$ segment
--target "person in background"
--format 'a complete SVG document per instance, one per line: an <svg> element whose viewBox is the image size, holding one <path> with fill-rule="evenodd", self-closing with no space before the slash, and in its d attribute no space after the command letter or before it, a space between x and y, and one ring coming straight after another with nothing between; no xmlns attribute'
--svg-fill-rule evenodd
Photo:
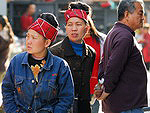
<svg viewBox="0 0 150 113"><path fill-rule="evenodd" d="M6 66L5 64L9 56L10 49L9 47L12 42L13 44L14 36L14 35L10 24L7 17L2 15L0 15L0 77L1 79L2 78L2 76L6 70ZM0 81L2 80L0 79Z"/></svg>
<svg viewBox="0 0 150 113"><path fill-rule="evenodd" d="M74 88L73 81L70 69L66 61L58 57L53 55L50 51L47 50L48 46L53 42L56 37L58 32L57 27L58 29L58 23L55 16L50 13L42 13L38 19L30 26L26 35L26 46L27 52L23 52L13 57L11 61L8 69L2 83L2 89L3 101L4 109L6 113L13 113L17 112L22 113L66 113L71 106L73 102L74 96Z"/></svg>
<svg viewBox="0 0 150 113"><path fill-rule="evenodd" d="M34 14L36 10L36 5L34 3L30 3L30 5L29 3L25 12L21 17L21 21L20 19L21 24L21 28L22 36L26 37L25 36L29 26L34 22L34 18L32 17Z"/></svg>
<svg viewBox="0 0 150 113"><path fill-rule="evenodd" d="M64 15L66 20L66 31L67 35L65 39L64 40L57 43L50 48L50 50L53 54L63 58L67 61L71 69L71 70L73 77L75 88L75 96L74 100L73 111L70 112L73 113L91 113L90 102L90 80L92 73L94 63L95 59L95 51L91 46L87 45L84 41L85 33L86 35L89 26L88 23L87 19L87 15L86 11L88 12L87 4L79 2L71 2L68 6L68 10L66 11Z"/></svg>
<svg viewBox="0 0 150 113"><path fill-rule="evenodd" d="M145 23L143 29L143 39L139 41L140 44L141 42L143 46L143 50L142 50L144 58L145 63L147 70L150 70L150 36L149 29L150 25L147 23Z"/></svg>
<svg viewBox="0 0 150 113"><path fill-rule="evenodd" d="M96 90L95 93L97 95L97 99L102 100L103 104L102 108L104 112L105 113L144 113L142 107L146 107L148 105L147 98L147 75L146 68L144 64L143 56L142 55L142 51L139 47L137 42L135 38L135 30L140 28L143 27L144 17L144 4L143 0L124 0L120 1L117 9L118 19L118 20L108 34L104 45L104 52L102 62L100 66L104 68L100 68L99 78L104 78L103 88L99 90Z"/></svg>
<svg viewBox="0 0 150 113"><path fill-rule="evenodd" d="M84 39L85 43L91 46L96 52L96 56L93 69L91 78L90 79L90 89L91 99L91 103L90 101L92 108L92 113L98 113L99 109L99 103L97 99L95 101L95 97L93 96L94 92L95 85L98 83L98 73L99 65L103 51L104 39L105 41L106 35L104 33L100 32L97 30L91 17L92 17L92 10L90 6L89 6L86 8L90 10L87 12L90 12L86 14L88 14L88 22L90 27L87 34L85 35Z"/></svg>
<svg viewBox="0 0 150 113"><path fill-rule="evenodd" d="M136 30L135 33L135 37L138 43L139 42L142 40L143 40L143 28L140 28Z"/></svg>

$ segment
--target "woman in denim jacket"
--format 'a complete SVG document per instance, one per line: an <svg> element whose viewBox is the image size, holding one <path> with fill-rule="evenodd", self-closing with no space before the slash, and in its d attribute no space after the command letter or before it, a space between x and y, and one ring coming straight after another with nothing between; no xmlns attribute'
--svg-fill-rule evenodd
<svg viewBox="0 0 150 113"><path fill-rule="evenodd" d="M68 64L64 60L60 58L55 56L48 51L47 48L54 40L57 35L57 31L58 23L54 15L50 13L43 13L29 28L26 38L26 44L27 52L24 52L17 55L11 60L10 64L2 84L2 89L3 101L4 109L6 113L17 113L15 112L24 113L66 113L71 106L73 102L74 94L72 76Z"/></svg>

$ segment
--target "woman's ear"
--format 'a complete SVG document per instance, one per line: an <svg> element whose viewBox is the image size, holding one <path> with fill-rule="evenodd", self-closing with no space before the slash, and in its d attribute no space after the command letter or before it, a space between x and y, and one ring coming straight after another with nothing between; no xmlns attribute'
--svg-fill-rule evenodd
<svg viewBox="0 0 150 113"><path fill-rule="evenodd" d="M85 29L85 33L88 33L90 30L90 25L88 24Z"/></svg>
<svg viewBox="0 0 150 113"><path fill-rule="evenodd" d="M45 46L46 48L49 47L50 43L51 45L51 40L49 38L47 41L46 39Z"/></svg>
<svg viewBox="0 0 150 113"><path fill-rule="evenodd" d="M87 30L87 34L90 30L90 25L88 24L86 28Z"/></svg>

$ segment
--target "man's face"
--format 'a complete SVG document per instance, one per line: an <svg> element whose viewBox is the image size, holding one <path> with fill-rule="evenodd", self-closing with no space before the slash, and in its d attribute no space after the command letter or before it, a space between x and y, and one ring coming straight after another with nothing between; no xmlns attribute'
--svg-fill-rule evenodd
<svg viewBox="0 0 150 113"><path fill-rule="evenodd" d="M137 29L143 27L144 17L144 9L142 5L140 3L136 2L134 3L135 5L135 9L133 13L131 13L133 14L129 13L128 18L128 23L130 28L135 31Z"/></svg>
<svg viewBox="0 0 150 113"><path fill-rule="evenodd" d="M33 15L35 13L36 9L36 5L35 4L31 4L28 9L28 13L31 15Z"/></svg>
<svg viewBox="0 0 150 113"><path fill-rule="evenodd" d="M83 22L85 21L77 17L73 17L71 18L67 21L66 28L66 32L69 39L70 40L75 43L79 43L79 45L82 41L82 39L87 31L87 26L85 22Z"/></svg>

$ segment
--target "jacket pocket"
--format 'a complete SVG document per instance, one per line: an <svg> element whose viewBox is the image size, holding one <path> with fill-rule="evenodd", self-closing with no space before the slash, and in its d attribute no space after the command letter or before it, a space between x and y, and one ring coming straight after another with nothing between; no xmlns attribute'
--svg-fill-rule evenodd
<svg viewBox="0 0 150 113"><path fill-rule="evenodd" d="M41 81L43 82L39 84L40 92L40 96L42 99L42 100L46 101L50 101L50 100L55 98L57 94L57 89L55 83L56 82L48 81Z"/></svg>
<svg viewBox="0 0 150 113"><path fill-rule="evenodd" d="M57 92L57 88L54 84L53 82L52 84L51 80L49 83L48 81L48 89L50 90L49 97L52 99L56 98Z"/></svg>
<svg viewBox="0 0 150 113"><path fill-rule="evenodd" d="M26 99L24 85L23 86L24 83L24 79L19 77L16 77L15 80L15 85L16 91L15 98L16 96L15 101L16 99L16 103L18 106L21 101L22 103L26 100L25 97Z"/></svg>
<svg viewBox="0 0 150 113"><path fill-rule="evenodd" d="M22 93L23 93L23 82L24 80L20 78L16 78L15 82L15 86L17 91L19 94Z"/></svg>

